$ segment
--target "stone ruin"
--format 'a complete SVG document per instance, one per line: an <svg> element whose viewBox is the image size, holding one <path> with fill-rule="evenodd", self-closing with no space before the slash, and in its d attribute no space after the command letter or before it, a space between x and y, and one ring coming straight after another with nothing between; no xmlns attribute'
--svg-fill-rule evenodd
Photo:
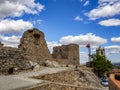
<svg viewBox="0 0 120 90"><path fill-rule="evenodd" d="M21 50L17 48L5 47L1 47L0 50L0 73L7 73L8 71L13 69L13 68L18 70L22 70L29 69L30 68L30 64L28 60L26 60L28 59L24 57L25 55L24 51Z"/></svg>
<svg viewBox="0 0 120 90"><path fill-rule="evenodd" d="M48 49L46 42L44 38L44 33L40 31L37 29L31 29L26 31L25 31L20 41L20 46L19 44L18 48L6 47L5 48L1 42L0 45L0 73L5 73L9 71L9 69L13 68L18 70L22 70L31 69L33 66L33 64L43 65L46 59L49 60L51 60L51 55Z"/></svg>
<svg viewBox="0 0 120 90"><path fill-rule="evenodd" d="M22 50L23 50L26 55L27 58L31 61L36 62L41 65L43 64L45 60L51 60L51 55L48 49L44 35L44 33L36 29L32 30L28 30L25 32L24 33L20 41L20 45L18 47Z"/></svg>
<svg viewBox="0 0 120 90"><path fill-rule="evenodd" d="M62 64L71 65L79 65L79 45L75 44L71 44L67 45L57 46L53 48L52 58L56 61Z"/></svg>
<svg viewBox="0 0 120 90"><path fill-rule="evenodd" d="M0 45L0 73L8 72L10 68L18 70L27 70L33 68L33 64L31 64L31 62L41 66L45 64L45 61L55 61L61 64L63 64L68 65L66 64L78 65L79 63L79 46L75 44L65 45L58 47L54 47L53 54L51 55L48 49L44 35L45 34L37 29L31 29L26 31L25 31L20 41L18 48L6 47L5 48L1 42Z"/></svg>

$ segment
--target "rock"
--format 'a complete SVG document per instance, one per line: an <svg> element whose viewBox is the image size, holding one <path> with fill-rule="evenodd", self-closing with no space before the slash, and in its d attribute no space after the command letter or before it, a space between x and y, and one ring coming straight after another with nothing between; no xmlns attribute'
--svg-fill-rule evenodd
<svg viewBox="0 0 120 90"><path fill-rule="evenodd" d="M75 72L75 73L77 80L76 78L77 83L75 84L89 87L99 88L97 87L102 88L102 84L101 86L100 81L97 76L93 73L91 69L84 67L80 68Z"/></svg>
<svg viewBox="0 0 120 90"><path fill-rule="evenodd" d="M25 52L26 56L28 59L28 60L39 63L41 66L43 64L46 59L52 60L51 59L51 55L49 51L44 37L44 33L40 31L37 29L29 29L31 30L27 30L26 33L25 31L20 41L20 43L19 48L23 50Z"/></svg>
<svg viewBox="0 0 120 90"><path fill-rule="evenodd" d="M46 60L44 64L46 65L44 66L51 67L60 67L60 65L55 61Z"/></svg>
<svg viewBox="0 0 120 90"><path fill-rule="evenodd" d="M30 65L32 70L36 71L39 70L40 66L39 64L35 62L29 61Z"/></svg>

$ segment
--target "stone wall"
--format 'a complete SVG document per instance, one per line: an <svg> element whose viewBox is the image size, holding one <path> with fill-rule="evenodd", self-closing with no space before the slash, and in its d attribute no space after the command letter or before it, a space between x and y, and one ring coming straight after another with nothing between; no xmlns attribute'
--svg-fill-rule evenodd
<svg viewBox="0 0 120 90"><path fill-rule="evenodd" d="M44 35L45 34L37 29L30 29L32 30L28 30L25 32L24 33L20 41L20 43L19 48L23 50L27 56L28 59L34 62L36 62L40 64L41 66L43 64L45 60L50 60L51 59L51 55L48 49Z"/></svg>
<svg viewBox="0 0 120 90"><path fill-rule="evenodd" d="M5 47L1 47L0 50L0 72L4 72L3 73L7 72L10 68L16 68L20 70L21 68L21 70L25 69L29 69L30 67L30 65L28 64L30 64L27 59L28 58L23 57L25 56L25 53L21 50L17 48Z"/></svg>
<svg viewBox="0 0 120 90"><path fill-rule="evenodd" d="M52 55L53 59L57 61L58 62L64 64L62 63L74 65L79 65L79 45L75 44L71 44L67 45L57 46L53 48L53 52Z"/></svg>

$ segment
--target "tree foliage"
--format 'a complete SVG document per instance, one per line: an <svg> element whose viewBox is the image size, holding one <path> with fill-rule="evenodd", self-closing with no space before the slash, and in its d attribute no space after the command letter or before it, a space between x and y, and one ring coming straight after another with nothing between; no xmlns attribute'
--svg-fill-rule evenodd
<svg viewBox="0 0 120 90"><path fill-rule="evenodd" d="M101 77L103 75L107 72L111 70L113 67L112 63L108 60L107 59L105 56L101 56L101 55L94 54L93 56L92 54L93 61L92 61L94 73L95 71L98 75L99 76Z"/></svg>

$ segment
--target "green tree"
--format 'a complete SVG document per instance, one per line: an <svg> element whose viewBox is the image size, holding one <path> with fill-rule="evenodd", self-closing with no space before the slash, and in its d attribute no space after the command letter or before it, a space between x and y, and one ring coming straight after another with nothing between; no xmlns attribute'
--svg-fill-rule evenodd
<svg viewBox="0 0 120 90"><path fill-rule="evenodd" d="M99 77L103 76L104 74L110 71L113 67L112 63L108 60L107 59L105 56L100 56L102 55L93 54L95 55L92 55L93 60L92 63L94 72L98 74Z"/></svg>

